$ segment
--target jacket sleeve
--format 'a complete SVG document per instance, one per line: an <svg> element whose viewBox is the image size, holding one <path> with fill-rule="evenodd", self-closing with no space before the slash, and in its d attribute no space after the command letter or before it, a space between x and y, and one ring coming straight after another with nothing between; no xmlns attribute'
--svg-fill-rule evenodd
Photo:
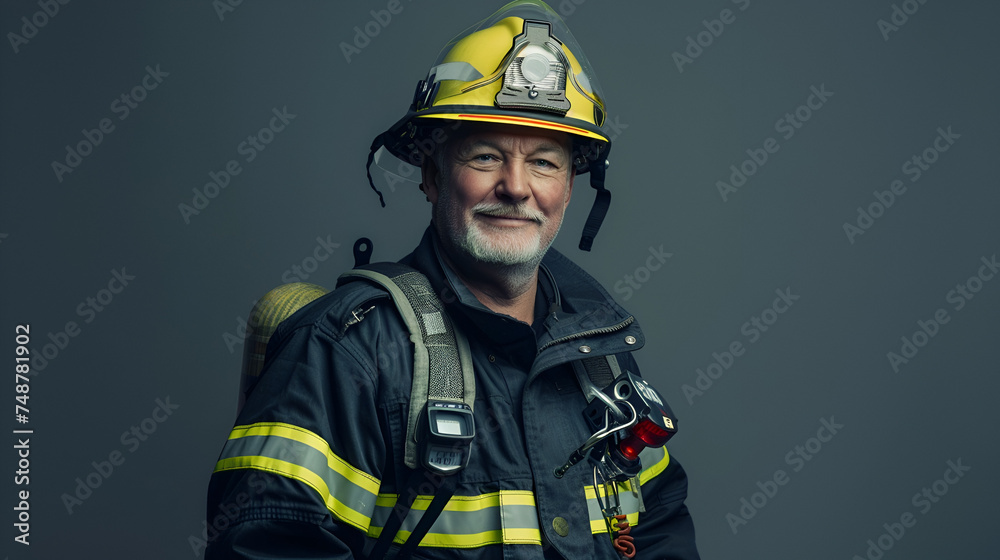
<svg viewBox="0 0 1000 560"><path fill-rule="evenodd" d="M279 327L268 347L266 365L224 447L210 481L205 536L206 560L297 558L347 559L360 555L374 514L387 452L388 431L385 413L376 405L376 353L361 347L357 341L378 340L377 320L364 321L355 328L369 331L359 336L341 337L323 316L310 323Z"/></svg>
<svg viewBox="0 0 1000 560"><path fill-rule="evenodd" d="M696 560L700 558L696 546L694 525L685 503L687 492L687 478L683 468L676 460L668 455L669 462L665 470L641 486L645 512L639 514L639 523L632 529L631 534L634 538L637 552L636 560Z"/></svg>
<svg viewBox="0 0 1000 560"><path fill-rule="evenodd" d="M629 534L635 538L636 560L700 560L696 545L694 523L685 504L688 485L686 473L678 461L667 452L661 452L659 462L651 465L644 460L641 490L645 511L640 513L639 521ZM630 354L622 364L634 372L638 369Z"/></svg>

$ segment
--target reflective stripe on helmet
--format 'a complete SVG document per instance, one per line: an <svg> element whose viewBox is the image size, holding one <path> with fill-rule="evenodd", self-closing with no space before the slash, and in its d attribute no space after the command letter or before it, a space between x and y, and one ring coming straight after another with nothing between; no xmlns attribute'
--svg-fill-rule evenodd
<svg viewBox="0 0 1000 560"><path fill-rule="evenodd" d="M456 113L436 113L434 114L420 114L415 116L419 118L433 118L453 120L463 120L483 122L494 122L512 124L553 130L586 137L606 142L608 139L604 136L585 129L549 121L511 115Z"/></svg>

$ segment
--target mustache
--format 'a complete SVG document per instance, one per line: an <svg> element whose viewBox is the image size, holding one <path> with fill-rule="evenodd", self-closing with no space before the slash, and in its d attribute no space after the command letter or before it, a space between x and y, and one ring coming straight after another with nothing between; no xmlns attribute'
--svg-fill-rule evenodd
<svg viewBox="0 0 1000 560"><path fill-rule="evenodd" d="M544 215L541 211L529 208L524 204L488 203L479 203L472 207L472 212L494 217L530 220L540 224L544 223L546 219Z"/></svg>

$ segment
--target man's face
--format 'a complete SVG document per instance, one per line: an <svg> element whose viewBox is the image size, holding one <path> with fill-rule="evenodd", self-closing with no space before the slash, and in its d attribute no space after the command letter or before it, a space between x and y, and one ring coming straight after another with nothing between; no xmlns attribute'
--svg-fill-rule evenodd
<svg viewBox="0 0 1000 560"><path fill-rule="evenodd" d="M537 264L550 246L561 225L565 209L570 199L574 174L571 163L571 144L569 134L542 129L501 125L467 123L463 135L443 146L440 154L429 160L423 171L424 190L433 205L434 222L444 243L480 262L504 265Z"/></svg>

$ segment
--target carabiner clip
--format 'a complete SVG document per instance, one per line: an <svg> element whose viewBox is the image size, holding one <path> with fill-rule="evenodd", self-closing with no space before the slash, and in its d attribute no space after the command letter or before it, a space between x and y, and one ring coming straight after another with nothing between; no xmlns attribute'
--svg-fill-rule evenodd
<svg viewBox="0 0 1000 560"><path fill-rule="evenodd" d="M631 529L626 515L622 513L620 496L617 482L607 476L600 464L596 464L593 469L593 478L595 494L610 537L612 538L612 547L624 558L633 559L636 554L634 539L630 534ZM604 500L601 495L600 486L603 486ZM598 484L599 475L602 482Z"/></svg>
<svg viewBox="0 0 1000 560"><path fill-rule="evenodd" d="M608 526L609 533L613 531L610 519L621 514L621 503L617 485L612 479L609 484L609 479L603 471L602 466L598 464L593 466L593 482L598 504ZM603 487L604 499L601 496L600 487ZM598 481L599 476L601 480L600 485Z"/></svg>
<svg viewBox="0 0 1000 560"><path fill-rule="evenodd" d="M619 430L631 427L638 423L639 419L638 415L633 405L625 400L620 401L614 401L615 407L615 412L624 416L618 408L616 403L621 403L627 406L631 413L631 418L623 424L617 425L613 424L612 419L613 410L609 409L605 411L605 417L604 426L599 429L576 450L572 453L570 457L564 465L555 469L553 474L558 478L562 478L566 471L574 465L582 460L590 449Z"/></svg>

